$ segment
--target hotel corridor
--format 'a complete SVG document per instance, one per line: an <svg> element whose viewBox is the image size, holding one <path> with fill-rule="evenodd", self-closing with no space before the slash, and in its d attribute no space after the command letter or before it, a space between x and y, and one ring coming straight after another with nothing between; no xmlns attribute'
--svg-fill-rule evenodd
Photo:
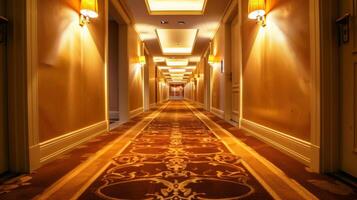
<svg viewBox="0 0 357 200"><path fill-rule="evenodd" d="M357 200L357 0L44 0L0 0L0 200L38 200L111 199L194 200L199 199L226 200L241 199L264 200L268 199L295 200Z"/></svg>
<svg viewBox="0 0 357 200"><path fill-rule="evenodd" d="M222 122L202 109L186 101L170 101L151 111L143 114L107 134L98 137L68 153L53 162L48 164L31 174L0 188L0 199L150 199L288 199L334 199L355 200L357 196L355 190L328 177L309 172L303 165L263 143L237 130L227 123ZM274 153L274 158L268 155Z"/></svg>

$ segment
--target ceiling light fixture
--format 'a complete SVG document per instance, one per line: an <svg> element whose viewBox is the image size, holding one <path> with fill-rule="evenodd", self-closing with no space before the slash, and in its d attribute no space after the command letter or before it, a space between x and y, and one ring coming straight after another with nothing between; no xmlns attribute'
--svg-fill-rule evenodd
<svg viewBox="0 0 357 200"><path fill-rule="evenodd" d="M171 73L175 73L176 71L176 73L181 72L183 73L187 71L184 69L169 69L170 74Z"/></svg>
<svg viewBox="0 0 357 200"><path fill-rule="evenodd" d="M182 0L178 1L166 0L145 0L149 13L149 14L154 15L183 15L181 14L188 15L203 15L207 1L208 0Z"/></svg>
<svg viewBox="0 0 357 200"><path fill-rule="evenodd" d="M197 38L198 30L199 29L157 29L156 31L157 37L158 37L161 49L164 55L191 55Z"/></svg>
<svg viewBox="0 0 357 200"><path fill-rule="evenodd" d="M189 59L166 59L166 62L167 66L187 66L189 61L187 60Z"/></svg>

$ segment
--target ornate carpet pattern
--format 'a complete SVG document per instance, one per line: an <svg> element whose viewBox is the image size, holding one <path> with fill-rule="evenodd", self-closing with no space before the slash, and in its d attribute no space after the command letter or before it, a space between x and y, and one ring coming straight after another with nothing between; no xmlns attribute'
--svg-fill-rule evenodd
<svg viewBox="0 0 357 200"><path fill-rule="evenodd" d="M216 136L181 102L171 102L169 106L142 131L130 144L126 149L113 159L109 166L81 195L80 199L158 199L162 200L191 199L273 199L270 195L252 174L249 167L240 157L232 154Z"/></svg>

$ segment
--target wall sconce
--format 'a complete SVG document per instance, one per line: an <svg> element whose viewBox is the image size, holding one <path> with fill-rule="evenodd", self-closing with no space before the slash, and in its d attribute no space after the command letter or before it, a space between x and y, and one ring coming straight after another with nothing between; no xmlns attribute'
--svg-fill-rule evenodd
<svg viewBox="0 0 357 200"><path fill-rule="evenodd" d="M208 63L212 65L221 61L218 60L220 59L212 55L209 55L208 62Z"/></svg>
<svg viewBox="0 0 357 200"><path fill-rule="evenodd" d="M147 65L146 64L146 57L144 56L140 56L139 58L139 62L141 66Z"/></svg>
<svg viewBox="0 0 357 200"><path fill-rule="evenodd" d="M259 24L264 27L266 26L266 22L265 15L266 15L265 8L266 10L265 0L249 0L248 9L248 18L251 19L256 20L258 24Z"/></svg>
<svg viewBox="0 0 357 200"><path fill-rule="evenodd" d="M89 23L91 18L92 19L96 18L99 16L98 13L98 4L97 0L83 0L81 1L80 16L80 25L83 26Z"/></svg>

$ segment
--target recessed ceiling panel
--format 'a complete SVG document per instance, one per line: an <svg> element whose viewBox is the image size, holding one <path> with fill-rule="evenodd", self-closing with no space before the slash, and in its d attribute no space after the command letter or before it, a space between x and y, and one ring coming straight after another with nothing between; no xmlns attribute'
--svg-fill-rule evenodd
<svg viewBox="0 0 357 200"><path fill-rule="evenodd" d="M176 1L172 0L145 0L149 14L154 15L203 15L204 13L205 8L207 0L180 0Z"/></svg>
<svg viewBox="0 0 357 200"><path fill-rule="evenodd" d="M198 29L157 29L156 31L162 51L163 55L191 55L194 47L198 31Z"/></svg>

